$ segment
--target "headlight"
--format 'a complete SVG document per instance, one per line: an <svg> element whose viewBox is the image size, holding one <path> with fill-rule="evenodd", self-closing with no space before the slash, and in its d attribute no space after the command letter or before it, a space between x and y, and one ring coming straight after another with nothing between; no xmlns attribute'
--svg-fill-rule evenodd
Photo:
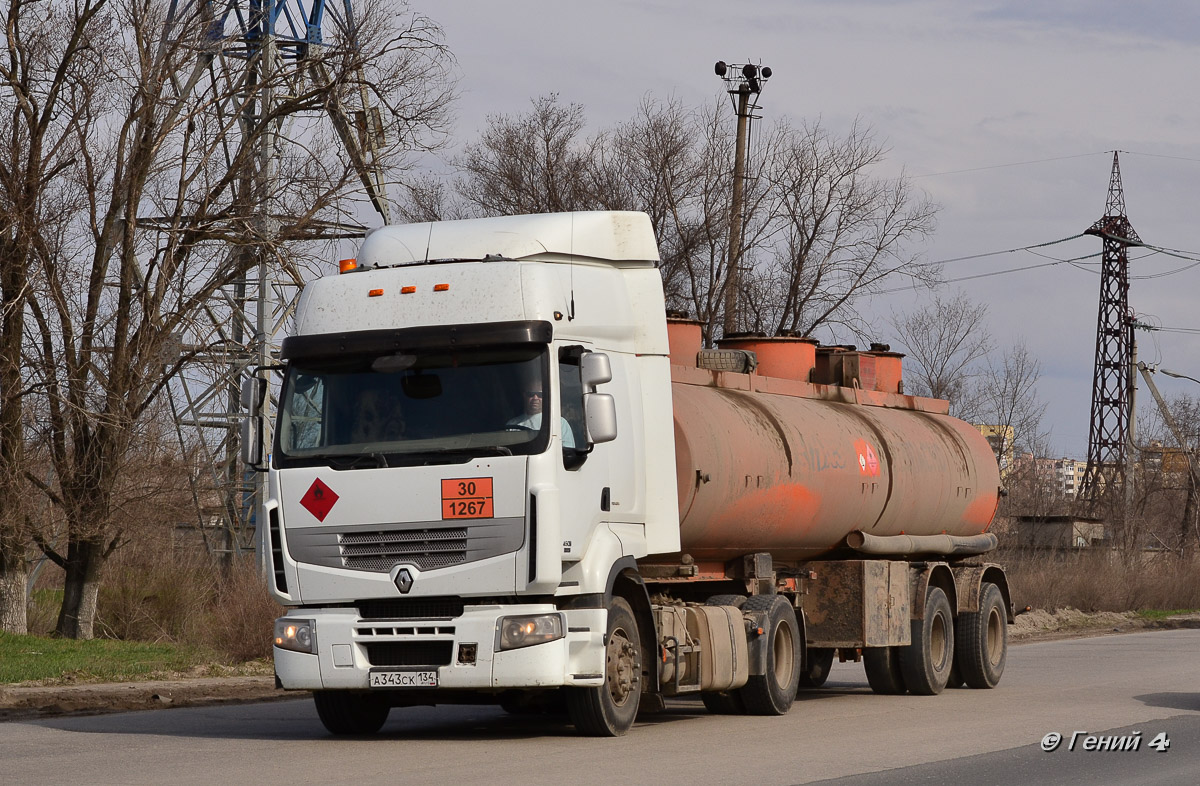
<svg viewBox="0 0 1200 786"><path fill-rule="evenodd" d="M555 640L564 637L562 617L558 614L502 617L499 623L499 642L498 649L502 651L530 646Z"/></svg>
<svg viewBox="0 0 1200 786"><path fill-rule="evenodd" d="M315 620L302 620L286 618L280 618L275 621L274 640L274 646L283 649L307 653L316 653L314 625L315 627Z"/></svg>

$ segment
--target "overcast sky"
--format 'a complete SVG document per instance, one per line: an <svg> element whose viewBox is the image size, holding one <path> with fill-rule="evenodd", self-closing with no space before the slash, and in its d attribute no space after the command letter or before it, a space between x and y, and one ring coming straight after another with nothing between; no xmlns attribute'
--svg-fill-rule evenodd
<svg viewBox="0 0 1200 786"><path fill-rule="evenodd" d="M413 5L440 23L458 63L461 96L456 106L458 140L474 139L489 114L523 112L533 97L553 93L584 107L593 130L630 118L643 95L674 96L690 107L706 104L723 91L712 63L757 61L775 70L759 104L764 119L821 120L833 131L844 131L857 116L867 121L892 149L880 175L906 173L941 206L937 232L922 251L932 261L1015 248L1077 235L1104 214L1113 150L1120 150L1128 217L1143 241L1200 257L1200 148L1196 80L1200 72L1200 5L1182 0L1013 2L829 0L759 0L746 4L708 0L426 2ZM1042 364L1040 389L1056 454L1086 458L1099 284L1098 265L1056 265L948 285L990 305L990 327L999 345L1023 338ZM1200 331L1200 267L1186 259L1132 250L1130 306L1143 322ZM1200 378L1200 333L1139 332L1140 358ZM947 279L1049 262L1045 258L1022 252L946 264ZM903 292L863 306L876 315L911 309L928 295ZM1061 260L1100 251L1100 240L1088 237L1040 250ZM1200 385L1159 376L1162 392L1200 394ZM1151 404L1143 385L1138 403ZM881 319L880 341L890 339Z"/></svg>

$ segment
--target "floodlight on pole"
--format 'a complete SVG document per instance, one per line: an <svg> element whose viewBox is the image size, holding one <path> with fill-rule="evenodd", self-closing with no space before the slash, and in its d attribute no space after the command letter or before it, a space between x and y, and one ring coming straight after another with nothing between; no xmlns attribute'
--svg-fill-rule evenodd
<svg viewBox="0 0 1200 786"><path fill-rule="evenodd" d="M727 336L737 330L738 297L739 289L739 269L742 253L743 203L745 167L749 121L754 118L759 95L765 83L772 75L772 68L749 63L740 65L717 61L714 68L715 73L726 83L726 88L733 101L737 118L737 129L730 222L728 260L724 299L723 334Z"/></svg>

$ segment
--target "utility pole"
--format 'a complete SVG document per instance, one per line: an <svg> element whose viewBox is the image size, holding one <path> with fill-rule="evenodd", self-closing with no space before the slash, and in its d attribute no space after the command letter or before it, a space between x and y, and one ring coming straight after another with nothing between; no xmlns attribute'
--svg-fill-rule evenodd
<svg viewBox="0 0 1200 786"><path fill-rule="evenodd" d="M1103 249L1088 458L1079 498L1092 514L1098 513L1102 500L1122 499L1121 495L1126 491L1129 424L1132 418L1129 405L1132 376L1130 369L1131 328L1128 304L1128 246L1142 244L1126 215L1118 156L1114 151L1105 215L1084 232L1103 238Z"/></svg>
<svg viewBox="0 0 1200 786"><path fill-rule="evenodd" d="M744 214L744 186L749 127L763 84L772 76L772 69L751 64L740 65L729 65L719 60L715 65L715 74L726 82L727 90L733 101L737 118L737 127L730 222L727 273L725 281L723 335L727 336L736 332L740 283L739 276L742 253Z"/></svg>

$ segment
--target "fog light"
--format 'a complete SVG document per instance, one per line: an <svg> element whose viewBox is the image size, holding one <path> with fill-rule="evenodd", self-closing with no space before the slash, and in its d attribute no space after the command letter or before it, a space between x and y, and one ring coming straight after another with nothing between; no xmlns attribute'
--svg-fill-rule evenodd
<svg viewBox="0 0 1200 786"><path fill-rule="evenodd" d="M499 636L498 649L502 651L530 646L555 640L564 637L562 618L561 614L546 614L508 617L501 618L499 625Z"/></svg>
<svg viewBox="0 0 1200 786"><path fill-rule="evenodd" d="M315 620L301 620L285 618L275 620L274 646L287 650L308 653L316 653L314 625L315 627Z"/></svg>

